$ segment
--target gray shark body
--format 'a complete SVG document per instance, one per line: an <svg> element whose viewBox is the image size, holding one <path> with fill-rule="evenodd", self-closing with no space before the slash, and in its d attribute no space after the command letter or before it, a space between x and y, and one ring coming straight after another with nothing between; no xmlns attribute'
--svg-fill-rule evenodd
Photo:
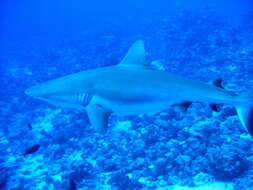
<svg viewBox="0 0 253 190"><path fill-rule="evenodd" d="M164 72L148 69L145 58L145 51L143 42L139 40L134 43L122 61L118 65L89 70L77 73L46 82L30 88L25 92L29 95L61 106L70 107L81 109L86 109L91 123L99 132L103 133L107 131L108 119L113 112L117 115L133 115L151 112L155 113L166 109L170 106L176 106L184 110L193 102L202 102L210 104L229 104L235 106L237 109L239 117L242 123L249 131L251 135L253 134L252 109L252 93L245 93L238 96L223 89L212 85L196 81L190 80Z"/></svg>

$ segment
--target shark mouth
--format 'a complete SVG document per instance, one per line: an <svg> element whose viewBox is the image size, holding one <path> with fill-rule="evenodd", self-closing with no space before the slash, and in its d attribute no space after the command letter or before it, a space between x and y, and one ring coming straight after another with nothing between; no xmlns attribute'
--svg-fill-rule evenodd
<svg viewBox="0 0 253 190"><path fill-rule="evenodd" d="M90 102L92 98L88 93L79 93L77 94L51 94L40 96L36 96L36 98L58 106L61 106L71 108L83 108L87 106Z"/></svg>

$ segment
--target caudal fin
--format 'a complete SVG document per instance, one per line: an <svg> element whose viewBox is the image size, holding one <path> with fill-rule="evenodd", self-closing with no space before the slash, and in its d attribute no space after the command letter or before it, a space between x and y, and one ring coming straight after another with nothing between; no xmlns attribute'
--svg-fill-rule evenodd
<svg viewBox="0 0 253 190"><path fill-rule="evenodd" d="M251 136L253 137L253 107L236 107L237 112L239 117L239 119L244 127L245 127Z"/></svg>
<svg viewBox="0 0 253 190"><path fill-rule="evenodd" d="M245 102L245 104L237 106L236 107L237 112L239 119L242 124L247 130L252 137L253 137L253 92L248 92L240 95L238 97Z"/></svg>

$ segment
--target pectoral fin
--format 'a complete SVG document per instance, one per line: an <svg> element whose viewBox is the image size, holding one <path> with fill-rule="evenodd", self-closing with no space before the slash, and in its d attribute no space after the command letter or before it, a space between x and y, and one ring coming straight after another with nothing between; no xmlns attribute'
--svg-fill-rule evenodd
<svg viewBox="0 0 253 190"><path fill-rule="evenodd" d="M88 105L86 109L89 119L89 120L91 124L95 129L98 132L102 134L103 134L107 131L108 125L108 121L109 117L112 112L109 110L108 110L97 104L92 104L94 105Z"/></svg>

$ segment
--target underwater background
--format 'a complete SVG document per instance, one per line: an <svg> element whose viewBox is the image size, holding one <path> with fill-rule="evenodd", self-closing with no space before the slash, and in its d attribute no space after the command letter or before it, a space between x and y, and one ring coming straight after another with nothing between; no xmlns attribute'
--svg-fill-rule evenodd
<svg viewBox="0 0 253 190"><path fill-rule="evenodd" d="M253 140L241 125L233 107L226 105L221 106L219 112L213 112L208 105L195 103L189 109L188 113L183 115L170 108L160 113L126 117L110 117L110 130L104 135L98 134L90 125L85 111L81 111L57 107L29 97L24 94L25 89L39 83L79 71L111 65L119 63L132 43L138 39L144 40L147 53L147 59L155 69L210 83L217 78L222 78L225 89L237 93L253 89L253 2L245 0L202 1L194 0L158 0L154 1L134 0L117 1L87 0L1 0L0 5L0 147L0 190L87 190L126 190L145 189L176 190L253 190Z"/></svg>

